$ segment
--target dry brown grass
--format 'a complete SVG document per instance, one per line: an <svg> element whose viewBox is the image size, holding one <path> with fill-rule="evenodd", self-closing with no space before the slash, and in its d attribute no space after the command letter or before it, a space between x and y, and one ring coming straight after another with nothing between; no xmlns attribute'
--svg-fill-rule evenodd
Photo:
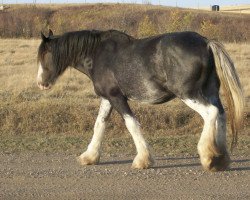
<svg viewBox="0 0 250 200"><path fill-rule="evenodd" d="M240 14L250 14L250 4L246 5L241 5L225 6L220 6L220 11L223 12L231 13ZM203 8L201 9L207 10L211 10L211 8L209 7L205 7L207 8Z"/></svg>
<svg viewBox="0 0 250 200"><path fill-rule="evenodd" d="M58 34L68 31L86 29L96 29L100 30L115 29L126 31L127 33L136 37L144 36L148 36L153 33L157 34L174 31L196 31L209 38L216 38L222 41L235 42L244 42L249 41L250 27L249 17L246 15L242 15L229 13L215 12L191 9L184 9L161 6L146 5L124 4L79 4L65 5L14 5L5 12L0 13L0 37L10 38L15 37L31 38L40 36L40 30L47 32L50 27Z"/></svg>
<svg viewBox="0 0 250 200"><path fill-rule="evenodd" d="M223 6L221 9L222 12L230 12L244 14L250 14L250 3L249 5L245 5L231 6Z"/></svg>
<svg viewBox="0 0 250 200"><path fill-rule="evenodd" d="M230 43L225 45L235 63L238 73L240 77L241 82L243 86L245 96L246 106L246 112L250 113L250 83L249 79L250 73L250 45L247 43L235 44L237 43Z"/></svg>
<svg viewBox="0 0 250 200"><path fill-rule="evenodd" d="M84 75L73 69L67 71L57 82L51 91L40 91L36 85L36 76L37 72L36 59L37 48L40 42L39 40L5 39L0 39L0 80L1 84L0 91L0 133L2 141L8 141L8 148L12 148L21 144L25 146L32 146L27 148L41 148L45 145L57 145L57 147L64 146L61 142L62 140L71 142L65 143L67 149L73 146L72 141L77 146L81 145L86 146L88 140L90 139L95 119L98 112L99 102L98 98L94 93L91 81ZM164 145L169 145L173 150L179 141L181 146L186 148L186 144L191 143L192 149L195 149L195 141L173 140L169 139L169 135L175 135L193 140L194 136L197 140L203 126L201 118L179 100L175 100L166 104L154 106L132 102L130 103L146 133L146 137L151 141L151 145L155 148L162 149ZM249 79L250 73L250 44L245 43L243 44L226 44L226 48L234 60L240 76L246 97L247 107L245 121L245 127L243 132L248 134L250 129L250 83ZM113 147L120 146L124 148L129 144L133 146L132 142L119 115L113 111L107 130L107 134L110 142L106 145ZM27 145L19 141L16 145L14 138L22 138L27 137L29 141ZM36 146L33 139L42 136L39 140L39 147ZM85 138L84 143L79 143L79 137ZM7 148L6 145L0 142L0 148ZM58 143L57 135L61 139ZM12 138L5 139L8 135ZM75 135L78 139L72 139ZM47 138L45 143L43 137ZM172 144L165 144L170 141ZM182 148L177 150L181 152Z"/></svg>

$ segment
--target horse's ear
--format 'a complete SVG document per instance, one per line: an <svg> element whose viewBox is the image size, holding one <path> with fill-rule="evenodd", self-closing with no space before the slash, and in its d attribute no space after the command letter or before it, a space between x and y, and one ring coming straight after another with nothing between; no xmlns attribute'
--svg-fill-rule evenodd
<svg viewBox="0 0 250 200"><path fill-rule="evenodd" d="M41 31L41 39L45 42L49 39L47 38L46 37Z"/></svg>
<svg viewBox="0 0 250 200"><path fill-rule="evenodd" d="M53 36L53 32L50 28L49 31L49 37Z"/></svg>
<svg viewBox="0 0 250 200"><path fill-rule="evenodd" d="M45 48L49 51L51 50L51 46L49 42L50 41L49 37L46 37L41 31L41 36L42 40L45 44Z"/></svg>

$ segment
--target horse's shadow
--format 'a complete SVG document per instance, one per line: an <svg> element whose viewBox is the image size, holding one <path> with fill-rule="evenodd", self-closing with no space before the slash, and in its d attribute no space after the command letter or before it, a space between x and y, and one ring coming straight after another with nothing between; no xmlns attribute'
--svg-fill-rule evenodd
<svg viewBox="0 0 250 200"><path fill-rule="evenodd" d="M128 164L133 162L133 160L129 159L127 160L121 160L107 161L101 162L97 165L109 165L118 164L116 165L123 164Z"/></svg>
<svg viewBox="0 0 250 200"><path fill-rule="evenodd" d="M191 163L179 164L172 164L166 165L154 166L151 168L156 169L161 169L174 168L189 167L193 167L200 166L200 163L196 162L195 163ZM162 161L175 161L186 160L195 159L195 162L198 158L198 156L194 156L190 157L160 157L155 159L157 162L157 160Z"/></svg>
<svg viewBox="0 0 250 200"><path fill-rule="evenodd" d="M100 162L99 165L107 165L118 164L116 165L121 164L128 164L133 162L133 160L132 159L128 159L126 160L118 160L108 161ZM190 159L194 159L199 157L195 156L193 157L169 157L167 158L163 157L159 157L155 159L156 161L159 160L181 160L186 159L184 160Z"/></svg>
<svg viewBox="0 0 250 200"><path fill-rule="evenodd" d="M250 159L242 159L238 160L232 160L232 163L244 163L249 162L248 166L236 167L232 167L227 171L249 171L250 169Z"/></svg>
<svg viewBox="0 0 250 200"><path fill-rule="evenodd" d="M164 169L175 168L190 167L194 167L201 166L200 162L198 160L199 157L198 156L195 156L191 157L160 157L155 159L157 164L157 161L168 161L181 160L185 161L186 160L194 159L195 162L193 163L183 163L163 165L156 165L151 168L156 169ZM133 160L131 159L127 159L125 160L121 160L105 161L98 164L100 165L116 165L129 164L133 162ZM246 171L250 170L250 163L249 164L248 166L236 167L232 167L226 171ZM237 163L245 163L250 161L250 159L240 159L238 160L232 160L232 164Z"/></svg>

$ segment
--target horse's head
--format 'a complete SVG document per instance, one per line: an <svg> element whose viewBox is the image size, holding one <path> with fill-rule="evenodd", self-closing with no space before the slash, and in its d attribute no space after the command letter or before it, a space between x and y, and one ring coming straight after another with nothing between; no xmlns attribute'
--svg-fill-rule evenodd
<svg viewBox="0 0 250 200"><path fill-rule="evenodd" d="M37 62L39 67L37 77L37 84L39 88L43 90L50 89L53 84L56 80L58 76L55 74L57 74L57 70L55 65L54 67L52 48L52 44L54 39L53 34L53 33L50 29L49 31L49 35L47 38L42 32L41 35L42 41L39 47L38 52Z"/></svg>

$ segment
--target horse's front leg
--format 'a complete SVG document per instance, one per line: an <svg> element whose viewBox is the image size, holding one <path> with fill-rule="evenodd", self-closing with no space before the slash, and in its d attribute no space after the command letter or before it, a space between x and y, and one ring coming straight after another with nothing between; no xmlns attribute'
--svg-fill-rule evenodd
<svg viewBox="0 0 250 200"><path fill-rule="evenodd" d="M131 115L125 114L123 117L125 121L126 126L128 130L132 136L133 139L136 147L137 153L132 165L132 168L139 169L145 169L151 167L154 163L153 157L151 156L148 145L144 139L141 128L139 123L135 118L135 117Z"/></svg>
<svg viewBox="0 0 250 200"><path fill-rule="evenodd" d="M142 131L139 123L134 116L128 104L126 99L123 95L119 94L115 95L117 96L112 96L110 97L110 101L112 105L119 113L123 118L125 122L125 124L128 130L132 137L136 147L137 153L132 165L132 168L139 169L144 169L148 168L153 165L154 161L150 153L149 148L149 147L142 134Z"/></svg>
<svg viewBox="0 0 250 200"><path fill-rule="evenodd" d="M106 123L106 121L110 115L111 111L112 111L112 107L109 101L105 99L102 99L99 111L98 116L95 123L94 128L94 133L91 141L86 151L78 157L78 160L80 164L85 165L97 164L99 162L100 156L100 150L102 141L104 134Z"/></svg>

